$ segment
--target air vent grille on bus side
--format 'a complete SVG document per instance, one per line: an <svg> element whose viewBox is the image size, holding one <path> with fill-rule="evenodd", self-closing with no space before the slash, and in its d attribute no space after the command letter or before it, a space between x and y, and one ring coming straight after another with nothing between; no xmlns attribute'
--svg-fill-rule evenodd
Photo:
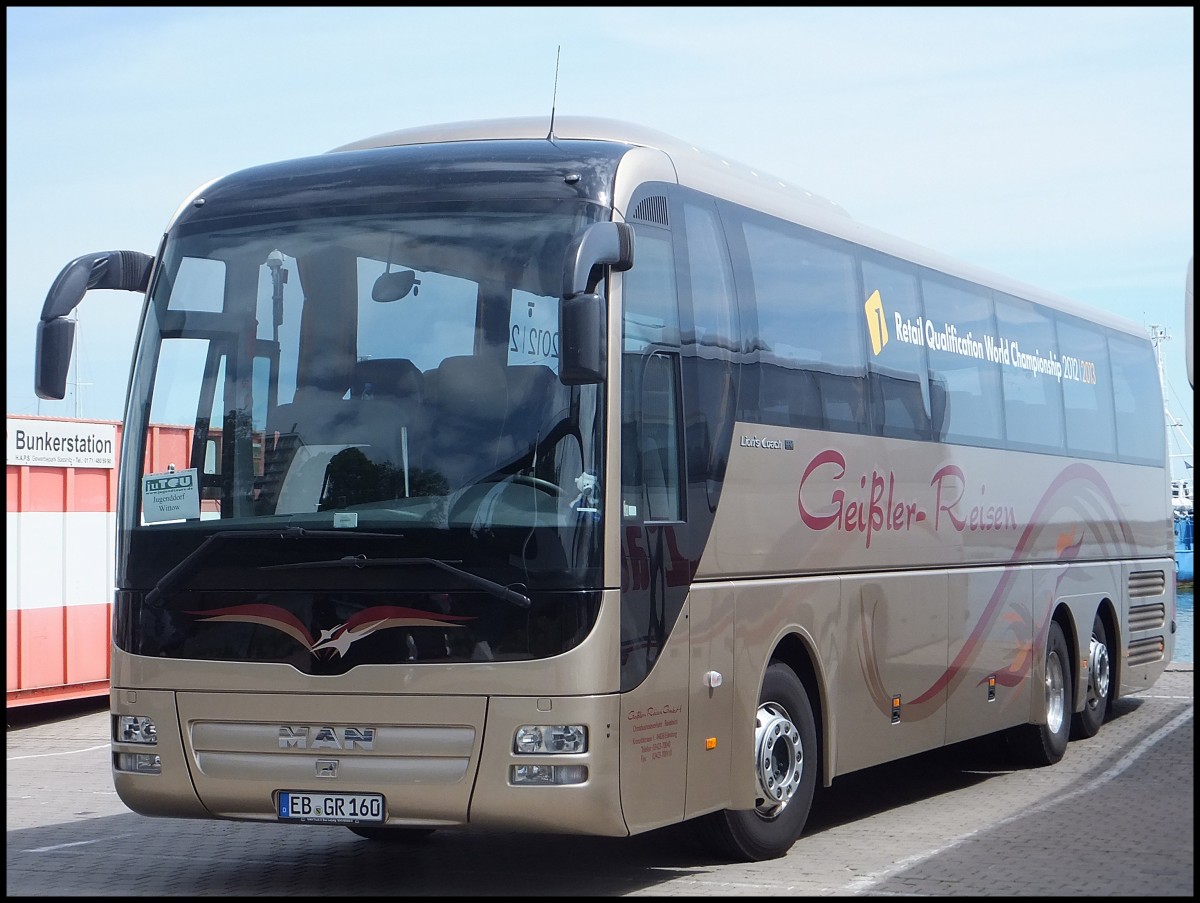
<svg viewBox="0 0 1200 903"><path fill-rule="evenodd" d="M1165 603L1160 602L1144 605L1131 605L1129 617L1129 628L1132 633L1144 630L1160 629L1165 625L1166 615Z"/></svg>
<svg viewBox="0 0 1200 903"><path fill-rule="evenodd" d="M1129 595L1134 598L1161 595L1165 592L1166 584L1166 575L1163 570L1154 571L1132 572L1129 577Z"/></svg>
<svg viewBox="0 0 1200 903"><path fill-rule="evenodd" d="M653 223L664 226L669 226L667 200L665 196L648 196L639 201L634 210L631 218Z"/></svg>
<svg viewBox="0 0 1200 903"><path fill-rule="evenodd" d="M1149 664L1163 660L1165 652L1165 642L1163 636L1155 636L1131 641L1129 645L1127 657L1127 664L1131 666Z"/></svg>

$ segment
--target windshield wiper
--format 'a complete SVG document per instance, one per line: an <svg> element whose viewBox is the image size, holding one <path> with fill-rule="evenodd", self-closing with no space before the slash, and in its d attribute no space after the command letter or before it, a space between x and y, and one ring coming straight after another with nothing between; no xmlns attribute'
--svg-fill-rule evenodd
<svg viewBox="0 0 1200 903"><path fill-rule="evenodd" d="M421 565L430 565L455 575L476 586L500 598L523 608L529 608L533 602L529 597L514 590L442 560L424 557L402 558L368 558L362 554L344 556L338 559L277 565L265 566L261 570L348 567L360 568L369 567L395 567Z"/></svg>
<svg viewBox="0 0 1200 903"><path fill-rule="evenodd" d="M344 530L314 530L296 526L281 529L231 530L212 533L195 549L187 555L174 567L162 576L147 594L145 600L148 605L154 604L196 566L210 548L222 541L233 538L268 538L293 539L314 538L365 538L400 539L402 534L348 531Z"/></svg>

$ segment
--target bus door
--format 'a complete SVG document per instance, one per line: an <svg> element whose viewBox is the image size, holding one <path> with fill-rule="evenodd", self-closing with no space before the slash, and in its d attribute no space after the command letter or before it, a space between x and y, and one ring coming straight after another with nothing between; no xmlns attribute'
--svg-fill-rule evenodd
<svg viewBox="0 0 1200 903"><path fill-rule="evenodd" d="M632 825L635 812L656 823L677 813L682 803L687 817L728 806L733 722L734 599L724 584L698 584L693 581L705 550L724 478L735 417L737 317L730 263L715 205L709 198L676 187L650 186L631 204L631 221L637 232L637 264L624 277L622 380L622 685L631 712L663 713L644 722L660 729L640 732L622 747L638 769L649 766L657 774L651 800L636 791L626 793L626 816Z"/></svg>
<svg viewBox="0 0 1200 903"><path fill-rule="evenodd" d="M624 275L621 393L621 565L622 804L631 830L676 822L683 816L687 757L687 689L689 664L687 639L671 641L690 583L691 569L678 550L678 535L685 521L680 342L677 284L671 238L665 222L635 222L637 264Z"/></svg>

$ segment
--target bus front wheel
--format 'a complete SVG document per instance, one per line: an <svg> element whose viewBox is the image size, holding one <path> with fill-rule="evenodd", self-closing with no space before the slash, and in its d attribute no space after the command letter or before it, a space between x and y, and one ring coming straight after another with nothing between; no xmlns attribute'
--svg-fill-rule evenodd
<svg viewBox="0 0 1200 903"><path fill-rule="evenodd" d="M817 732L812 708L803 684L792 669L781 662L771 662L764 677L755 719L754 768L756 779L756 804L754 809L720 811L698 818L696 827L705 841L720 854L741 861L758 861L776 858L787 853L803 830L811 808L818 773Z"/></svg>

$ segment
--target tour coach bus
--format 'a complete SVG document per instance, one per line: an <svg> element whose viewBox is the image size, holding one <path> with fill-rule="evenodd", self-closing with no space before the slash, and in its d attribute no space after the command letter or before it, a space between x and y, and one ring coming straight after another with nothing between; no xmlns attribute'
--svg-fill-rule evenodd
<svg viewBox="0 0 1200 903"><path fill-rule="evenodd" d="M111 689L113 779L122 801L144 815L338 825L380 841L466 826L621 836L691 819L724 855L750 860L782 856L803 831L817 786L862 768L992 733L1026 763L1049 766L1100 728L1116 697L1152 686L1172 657L1175 613L1169 482L1160 384L1150 338L1135 325L868 230L835 204L652 131L609 120L559 117L450 124L378 135L314 156L250 168L202 186L178 208L154 257L126 250L81 256L66 266L49 292L38 329L37 394L61 398L72 341L72 311L88 288L144 291L120 464ZM151 423L193 426L190 452L150 473L144 448Z"/></svg>

